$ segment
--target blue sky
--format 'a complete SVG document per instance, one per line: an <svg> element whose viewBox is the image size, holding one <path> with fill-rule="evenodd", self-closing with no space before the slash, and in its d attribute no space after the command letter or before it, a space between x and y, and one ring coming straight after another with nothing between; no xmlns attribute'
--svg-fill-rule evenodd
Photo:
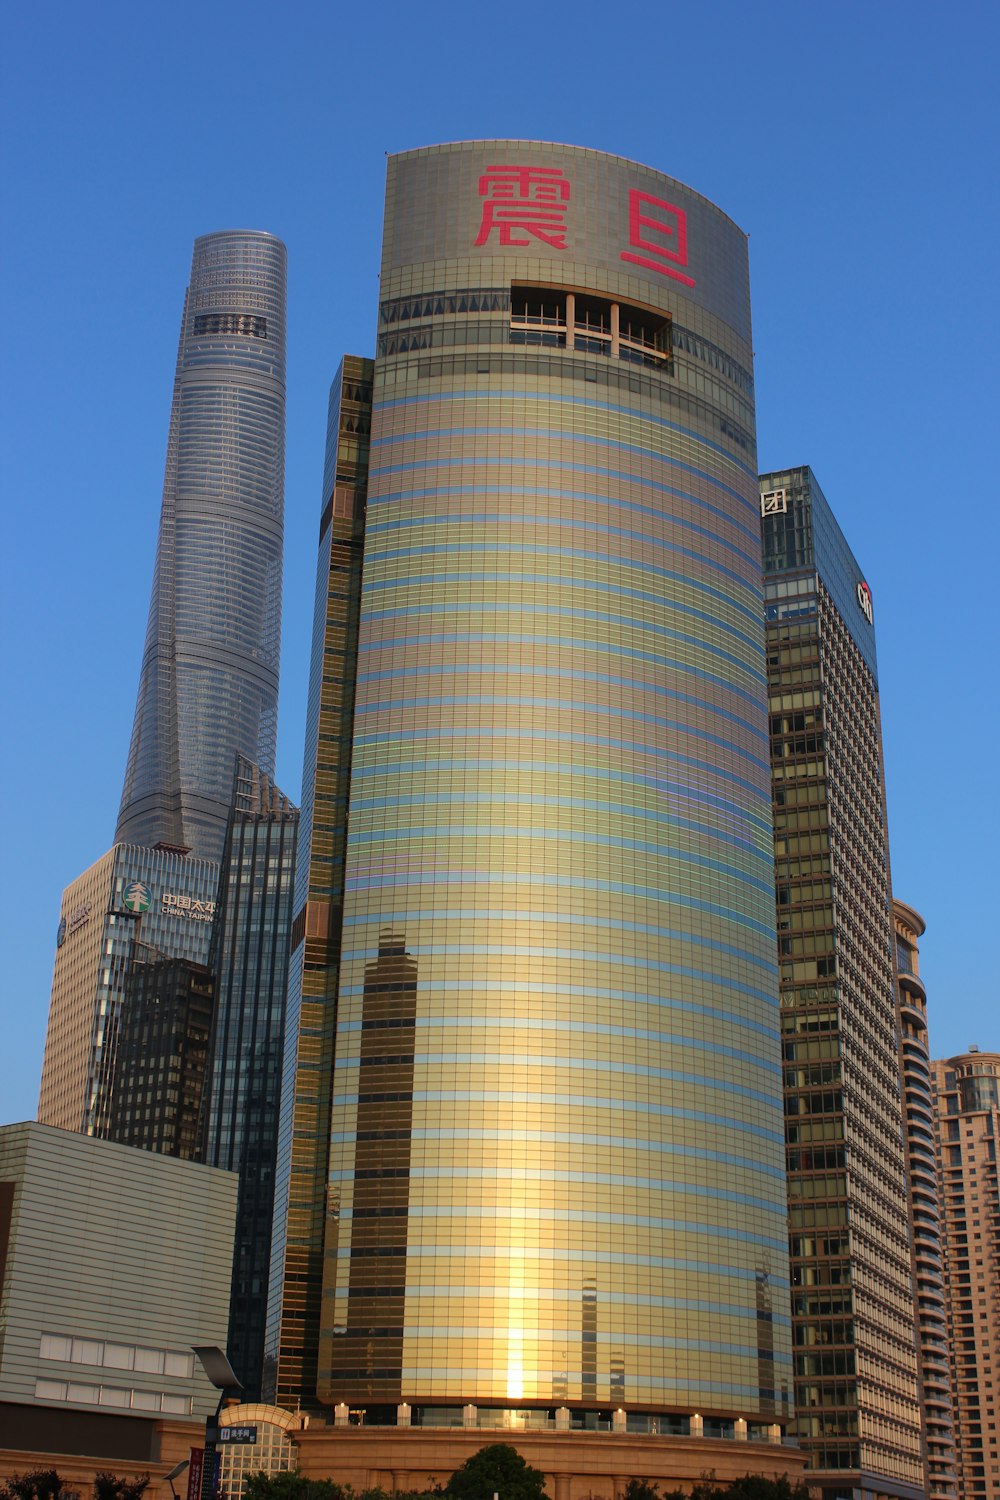
<svg viewBox="0 0 1000 1500"><path fill-rule="evenodd" d="M269 228L290 249L285 587L278 781L298 796L327 388L342 352L372 353L385 153L442 140L497 136L571 141L646 161L712 198L750 234L760 469L811 463L867 575L876 605L894 889L929 922L921 950L935 1055L1000 1046L1000 1014L985 935L997 909L997 552L998 150L996 73L1000 17L996 4L837 3L563 5L544 0L493 7L289 3L56 4L7 7L2 50L2 420L5 852L3 878L5 1052L0 1066L0 1121L34 1116L61 889L111 844L127 751L150 589L177 332L193 237L223 227Z"/></svg>

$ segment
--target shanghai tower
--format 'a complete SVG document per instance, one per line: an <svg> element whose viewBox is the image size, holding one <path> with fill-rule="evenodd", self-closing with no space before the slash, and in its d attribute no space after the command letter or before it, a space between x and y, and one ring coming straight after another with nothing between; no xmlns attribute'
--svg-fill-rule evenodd
<svg viewBox="0 0 1000 1500"><path fill-rule="evenodd" d="M238 752L272 775L275 755L280 638L284 447L286 250L280 239L263 232L241 230L213 233L196 239L182 320L172 404L158 546L133 730L115 838L116 844L181 846L197 857L220 860Z"/></svg>

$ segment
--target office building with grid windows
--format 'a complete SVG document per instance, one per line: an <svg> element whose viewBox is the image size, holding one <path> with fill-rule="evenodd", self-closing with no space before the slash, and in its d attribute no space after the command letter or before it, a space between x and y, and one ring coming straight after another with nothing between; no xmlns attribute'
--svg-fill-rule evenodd
<svg viewBox="0 0 1000 1500"><path fill-rule="evenodd" d="M572 147L498 140L421 149L389 159L376 361L346 360L331 400L292 962L298 1018L289 1035L268 1350L276 1399L390 1427L542 1430L576 1444L602 1426L634 1437L630 1473L644 1472L643 1440L687 1442L693 1479L709 1464L699 1437L742 1440L744 1471L790 1418L791 1351L763 624L746 238L717 208L678 182L630 161ZM566 1471L555 1482L560 1500L587 1485ZM783 1447L768 1446L768 1471L794 1462Z"/></svg>
<svg viewBox="0 0 1000 1500"><path fill-rule="evenodd" d="M134 958L148 948L196 966L207 962L219 869L215 862L194 858L176 850L117 844L65 889L55 935L55 957L37 1117L41 1123L104 1138L109 1135L123 1013Z"/></svg>
<svg viewBox="0 0 1000 1500"><path fill-rule="evenodd" d="M183 312L171 411L159 537L133 730L115 841L142 845L171 844L218 863L226 831L235 756L239 752L273 774L277 721L283 527L286 249L281 241L268 233L242 230L213 233L196 239Z"/></svg>
<svg viewBox="0 0 1000 1500"><path fill-rule="evenodd" d="M927 995L920 973L918 942L925 930L924 920L914 909L894 897L893 910L896 941L897 1008L904 1129L917 1334L926 1492L927 1500L951 1500L958 1496L952 1388L948 1352L943 1236L935 1143L935 1117L928 1038Z"/></svg>
<svg viewBox="0 0 1000 1500"><path fill-rule="evenodd" d="M873 605L869 587L810 468L798 468L762 475L760 499L763 538L777 906L786 1121L795 1388L795 1431L825 1500L849 1494L921 1500L923 1473L896 1022L893 914L890 889Z"/></svg>
<svg viewBox="0 0 1000 1500"><path fill-rule="evenodd" d="M945 1278L959 1494L965 1500L996 1500L1000 1495L1000 1184L997 1157L1000 1146L1000 1054L971 1047L967 1053L931 1063L937 1135L940 1199L945 1241Z"/></svg>
<svg viewBox="0 0 1000 1500"><path fill-rule="evenodd" d="M216 998L204 1121L203 1158L209 1165L237 1172L240 1179L227 1352L248 1400L259 1395L270 1254L298 810L262 770L241 757L237 761L209 958Z"/></svg>

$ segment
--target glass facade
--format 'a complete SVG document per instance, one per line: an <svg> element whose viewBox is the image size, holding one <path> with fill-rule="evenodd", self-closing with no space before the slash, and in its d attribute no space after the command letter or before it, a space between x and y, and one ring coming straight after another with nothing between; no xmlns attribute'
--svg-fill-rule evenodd
<svg viewBox="0 0 1000 1500"><path fill-rule="evenodd" d="M107 1138L122 1144L192 1161L204 1161L203 1138L206 1089L214 1007L214 987L210 969L183 959L168 958L138 943L127 973L119 1043L112 1085Z"/></svg>
<svg viewBox="0 0 1000 1500"><path fill-rule="evenodd" d="M238 757L209 960L216 987L207 1112L202 1143L207 1164L239 1173L239 1183L228 1345L228 1355L247 1396L256 1397L260 1391L273 1206L295 858L299 812L258 766Z"/></svg>
<svg viewBox="0 0 1000 1500"><path fill-rule="evenodd" d="M327 1188L330 1106L343 895L346 818L354 705L358 622L374 365L370 360L347 355L330 389L304 755L302 803L287 1000L286 1043L278 1142L263 1391L266 1398L290 1407L315 1406Z"/></svg>
<svg viewBox="0 0 1000 1500"><path fill-rule="evenodd" d="M225 834L236 752L274 772L280 636L284 448L286 251L281 242L265 232L233 231L204 236L195 241L190 284L185 298L171 412L159 538L134 725L116 834L118 842L153 845L164 842L218 862Z"/></svg>
<svg viewBox="0 0 1000 1500"><path fill-rule="evenodd" d="M824 1500L853 1491L878 1496L922 1496L921 1436L895 1018L894 951L873 619L868 586L811 471L802 468L763 475L760 481L764 554L778 937L781 990L797 1439L822 1477Z"/></svg>
<svg viewBox="0 0 1000 1500"><path fill-rule="evenodd" d="M56 950L37 1119L44 1124L104 1137L108 1131L126 984L135 951L141 943L166 955L201 965L207 960L219 873L218 864L171 850L117 844L64 891L56 939Z"/></svg>
<svg viewBox="0 0 1000 1500"><path fill-rule="evenodd" d="M651 169L587 150L492 141L411 152L389 160L379 355L375 363L345 864L340 874L341 808L323 834L314 811L308 872L330 920L314 915L312 884L302 920L315 926L319 1025L311 1032L303 971L298 1076L332 1067L328 1172L311 1223L325 1223L317 1396L322 1403L364 1405L369 1412L479 1409L670 1412L771 1421L788 1416L791 1374L765 674L745 237L713 205ZM343 786L343 738L325 787ZM291 1205L284 1275L292 1269Z"/></svg>

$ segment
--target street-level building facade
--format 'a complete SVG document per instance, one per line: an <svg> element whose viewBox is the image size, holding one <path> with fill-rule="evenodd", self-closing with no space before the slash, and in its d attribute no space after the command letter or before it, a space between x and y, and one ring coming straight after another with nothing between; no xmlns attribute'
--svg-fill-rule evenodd
<svg viewBox="0 0 1000 1500"><path fill-rule="evenodd" d="M909 1234L897 1048L894 946L872 592L810 468L803 467L764 474L759 483L765 583L775 861L789 1197L788 1220L795 1372L795 1433L825 1500L853 1494L923 1500L923 1477Z"/></svg>
<svg viewBox="0 0 1000 1500"><path fill-rule="evenodd" d="M328 464L322 513L365 523L356 646L348 601L327 620L332 547L321 558L314 696L336 655L352 718L347 823L304 808L296 933L303 965L312 939L325 941L327 1038L297 1066L330 1066L328 1150L316 1164L322 1279L315 1385L305 1402L387 1424L616 1427L638 1434L758 1436L790 1418L791 1354L763 624L746 239L733 223L697 193L647 167L589 150L494 140L428 148L390 158L364 509ZM274 1321L276 1389L293 1349Z"/></svg>
<svg viewBox="0 0 1000 1500"><path fill-rule="evenodd" d="M239 230L208 234L195 240L189 286L184 301L170 420L159 537L133 730L115 839L130 844L168 843L218 863L226 833L235 755L241 753L273 775L277 722L283 528L286 257L283 242L266 232Z"/></svg>

